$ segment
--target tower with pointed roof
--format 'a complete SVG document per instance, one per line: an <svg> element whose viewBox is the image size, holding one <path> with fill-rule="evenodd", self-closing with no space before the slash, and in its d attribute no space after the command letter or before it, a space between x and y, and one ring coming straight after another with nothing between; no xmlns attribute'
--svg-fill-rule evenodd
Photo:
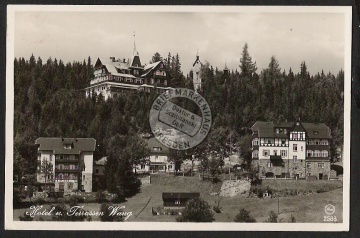
<svg viewBox="0 0 360 238"><path fill-rule="evenodd" d="M192 81L193 79L194 90L198 91L201 87L201 84L202 82L200 73L201 69L201 65L202 65L199 58L199 53L197 52L196 58L192 66L193 76Z"/></svg>

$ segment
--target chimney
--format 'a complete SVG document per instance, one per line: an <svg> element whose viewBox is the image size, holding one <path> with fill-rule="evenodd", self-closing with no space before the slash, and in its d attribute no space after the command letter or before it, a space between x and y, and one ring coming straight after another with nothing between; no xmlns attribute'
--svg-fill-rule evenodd
<svg viewBox="0 0 360 238"><path fill-rule="evenodd" d="M115 57L110 57L110 59L113 61L111 62L115 62Z"/></svg>
<svg viewBox="0 0 360 238"><path fill-rule="evenodd" d="M123 63L126 63L126 59L124 57L123 59Z"/></svg>

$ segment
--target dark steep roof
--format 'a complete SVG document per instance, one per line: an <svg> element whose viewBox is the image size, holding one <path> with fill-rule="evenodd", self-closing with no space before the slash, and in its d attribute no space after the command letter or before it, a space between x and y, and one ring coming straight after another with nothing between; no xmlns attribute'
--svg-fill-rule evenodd
<svg viewBox="0 0 360 238"><path fill-rule="evenodd" d="M176 192L172 193L162 193L162 197L163 199L166 198L184 198L191 199L195 198L200 197L200 193L196 193L182 192Z"/></svg>
<svg viewBox="0 0 360 238"><path fill-rule="evenodd" d="M150 154L153 155L159 154L168 155L169 153L169 148L160 143L157 139L153 137L147 140L147 145L150 150ZM161 148L161 150L159 151L154 150L154 148Z"/></svg>
<svg viewBox="0 0 360 238"><path fill-rule="evenodd" d="M62 138L58 137L54 138L46 137L38 137L40 138L36 139L35 144L39 146L38 150L43 151L53 151L53 153L58 154L81 154L79 153L83 151L94 152L95 150L96 144L96 140L92 138ZM70 144L72 145L70 149L66 149L64 148L64 144Z"/></svg>
<svg viewBox="0 0 360 238"><path fill-rule="evenodd" d="M142 68L140 58L138 55L135 55L133 59L130 67L135 67Z"/></svg>
<svg viewBox="0 0 360 238"><path fill-rule="evenodd" d="M325 138L323 139L328 138L328 139L332 138L331 135L331 131L329 127L326 124L322 123L302 123L307 133L308 138L316 139Z"/></svg>
<svg viewBox="0 0 360 238"><path fill-rule="evenodd" d="M294 127L297 130L301 129L302 130L301 126L296 126L295 122L290 122L275 124L272 122L265 122L257 121L252 127L252 131L257 131L259 137L280 137L283 135L279 134L275 134L275 128L285 128L290 129ZM325 124L323 123L302 123L301 121L300 125L305 129L306 133L306 137L309 139L328 139L332 138L331 135L331 131L329 127Z"/></svg>

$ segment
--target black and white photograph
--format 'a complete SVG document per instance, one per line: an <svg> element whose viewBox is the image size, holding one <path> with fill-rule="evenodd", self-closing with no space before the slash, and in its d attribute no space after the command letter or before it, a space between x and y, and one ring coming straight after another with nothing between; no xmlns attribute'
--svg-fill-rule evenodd
<svg viewBox="0 0 360 238"><path fill-rule="evenodd" d="M7 9L6 139L5 182L5 230L172 230L349 231L351 60L351 7L199 6L87 6L9 5Z"/></svg>

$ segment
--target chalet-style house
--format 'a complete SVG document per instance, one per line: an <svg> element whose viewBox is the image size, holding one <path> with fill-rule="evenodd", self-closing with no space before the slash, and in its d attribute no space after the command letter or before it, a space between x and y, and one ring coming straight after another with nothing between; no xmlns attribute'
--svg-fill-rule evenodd
<svg viewBox="0 0 360 238"><path fill-rule="evenodd" d="M252 158L254 163L258 165L260 175L266 177L283 177L301 179L307 178L326 179L330 179L330 168L329 145L331 138L331 132L328 126L323 123L304 123L299 121L295 122L287 122L278 124L271 122L256 122L252 127L252 133L253 137L252 144Z"/></svg>
<svg viewBox="0 0 360 238"><path fill-rule="evenodd" d="M181 209L185 207L187 202L192 199L199 197L200 197L200 193L179 192L173 192L175 193L162 193L163 205L164 208L167 209Z"/></svg>
<svg viewBox="0 0 360 238"><path fill-rule="evenodd" d="M35 140L35 144L38 145L38 155L37 182L42 183L46 185L50 184L54 185L54 190L57 192L64 192L79 191L92 192L93 166L93 157L96 146L96 140L92 138L53 138L41 137Z"/></svg>
<svg viewBox="0 0 360 238"><path fill-rule="evenodd" d="M156 93L161 93L167 90L171 89L171 78L168 70L163 62L159 61L146 65L142 64L134 43L134 52L131 59L126 59L124 58L120 59L112 57L106 59L98 58L94 67L94 78L90 82L90 86L85 89L87 98L95 94L97 95L102 94L105 100L120 95L125 92L134 91L141 91L150 92L155 89Z"/></svg>
<svg viewBox="0 0 360 238"><path fill-rule="evenodd" d="M156 138L152 137L149 137L145 140L147 140L147 145L150 151L150 155L146 160L147 162L140 164L136 166L136 172L139 173L147 173L152 172L150 173L163 172L174 172L175 166L173 162L169 160L169 148L161 144Z"/></svg>

